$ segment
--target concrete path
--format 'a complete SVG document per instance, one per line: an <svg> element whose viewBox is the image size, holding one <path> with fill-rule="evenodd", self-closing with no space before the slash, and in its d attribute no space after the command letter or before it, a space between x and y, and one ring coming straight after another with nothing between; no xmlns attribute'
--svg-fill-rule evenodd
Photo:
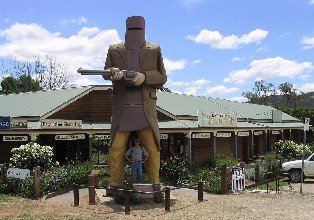
<svg viewBox="0 0 314 220"><path fill-rule="evenodd" d="M69 191L69 192L58 195L45 199L47 201L56 204L62 204L73 203L74 199L74 197L73 190ZM80 197L84 197L84 196L88 195L88 188L83 188L79 189L79 195Z"/></svg>

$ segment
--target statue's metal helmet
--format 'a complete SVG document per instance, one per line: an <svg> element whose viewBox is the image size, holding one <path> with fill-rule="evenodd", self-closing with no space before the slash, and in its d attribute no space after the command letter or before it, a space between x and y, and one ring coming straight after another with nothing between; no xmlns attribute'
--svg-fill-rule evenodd
<svg viewBox="0 0 314 220"><path fill-rule="evenodd" d="M131 49L138 49L142 47L145 42L145 21L144 17L140 16L130 16L132 17L128 17L126 21L126 25L125 44L126 48Z"/></svg>

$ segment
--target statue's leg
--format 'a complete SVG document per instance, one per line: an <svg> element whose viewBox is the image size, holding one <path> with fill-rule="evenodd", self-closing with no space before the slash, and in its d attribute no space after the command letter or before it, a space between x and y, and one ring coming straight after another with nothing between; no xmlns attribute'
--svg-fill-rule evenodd
<svg viewBox="0 0 314 220"><path fill-rule="evenodd" d="M154 135L152 130L150 127L136 131L141 141L141 145L148 151L149 155L149 156L145 164L144 163L145 169L153 184L160 184L159 174L160 166L160 151L156 143Z"/></svg>
<svg viewBox="0 0 314 220"><path fill-rule="evenodd" d="M125 161L125 156L124 156L126 151L128 139L130 134L130 132L121 132L117 131L114 138L111 146L109 150L109 158L110 178L110 186L118 186L122 185L124 179Z"/></svg>

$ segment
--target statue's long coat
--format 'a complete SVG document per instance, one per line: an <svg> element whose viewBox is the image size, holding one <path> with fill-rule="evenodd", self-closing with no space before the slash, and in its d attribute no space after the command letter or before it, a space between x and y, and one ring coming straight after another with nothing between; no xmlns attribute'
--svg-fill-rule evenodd
<svg viewBox="0 0 314 220"><path fill-rule="evenodd" d="M160 88L167 82L167 78L162 56L160 46L152 43L146 42L142 48L140 54L140 72L145 73L145 80L142 85L143 91L143 102L144 112L150 126L153 130L157 145L160 146L159 137L159 130L157 118L156 105L157 96L156 93L156 88ZM118 81L113 81L112 104L112 112L113 110L111 129L111 139L112 141L118 128L121 117L125 108L126 92L126 85L123 79ZM122 70L127 70L128 62L126 49L123 42L118 44L112 45L109 48L104 69L108 69L111 67L116 67Z"/></svg>

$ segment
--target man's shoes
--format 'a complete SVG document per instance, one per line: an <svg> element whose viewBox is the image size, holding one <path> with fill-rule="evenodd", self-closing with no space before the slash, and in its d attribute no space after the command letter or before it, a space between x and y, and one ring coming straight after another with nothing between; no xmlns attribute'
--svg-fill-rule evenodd
<svg viewBox="0 0 314 220"><path fill-rule="evenodd" d="M115 197L117 194L118 190L118 186L108 186L106 189L106 196L111 197Z"/></svg>
<svg viewBox="0 0 314 220"><path fill-rule="evenodd" d="M153 184L153 191L159 191L161 187L160 188L160 184Z"/></svg>

